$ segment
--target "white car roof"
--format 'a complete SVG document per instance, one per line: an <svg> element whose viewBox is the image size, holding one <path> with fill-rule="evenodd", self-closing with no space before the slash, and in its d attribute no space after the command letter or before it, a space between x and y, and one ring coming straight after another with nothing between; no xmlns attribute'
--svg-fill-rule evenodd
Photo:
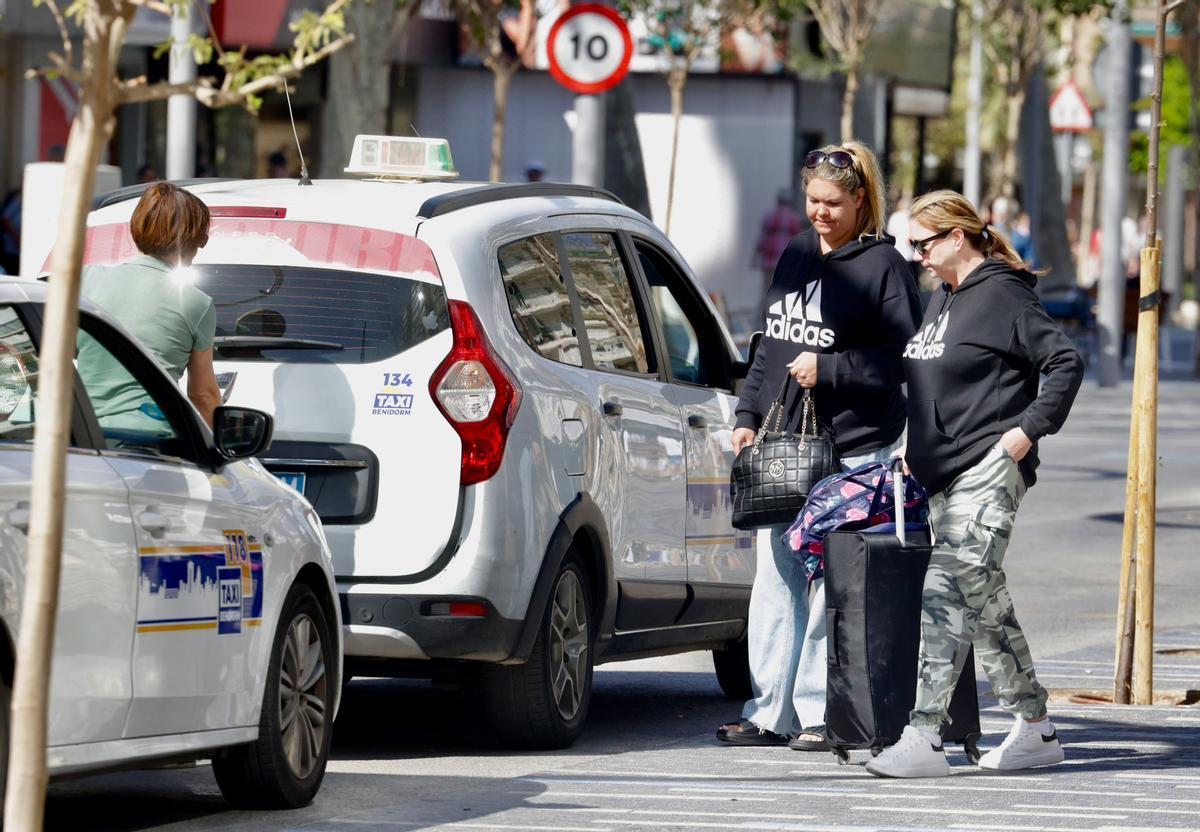
<svg viewBox="0 0 1200 832"><path fill-rule="evenodd" d="M331 222L413 235L418 224L431 218L421 214L430 199L473 191L455 210L471 207L477 202L493 206L518 200L523 204L510 206L513 216L564 211L616 213L646 221L644 217L601 190L566 184L539 183L535 185L467 182L432 182L343 179L314 180L312 186L300 186L296 179L258 179L250 180L214 180L180 184L212 207L271 207L287 209L286 219L303 222ZM88 226L129 221L143 188L132 187L99 197L100 208L89 213Z"/></svg>

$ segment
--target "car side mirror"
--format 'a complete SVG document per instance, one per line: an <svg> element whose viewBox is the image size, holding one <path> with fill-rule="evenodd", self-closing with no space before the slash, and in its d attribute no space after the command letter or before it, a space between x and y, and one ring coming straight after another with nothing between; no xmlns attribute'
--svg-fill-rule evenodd
<svg viewBox="0 0 1200 832"><path fill-rule="evenodd" d="M744 361L740 360L732 362L731 369L731 374L735 380L740 380L745 379L753 363L755 354L763 337L763 332L761 330L753 332L749 340L747 352L747 357Z"/></svg>
<svg viewBox="0 0 1200 832"><path fill-rule="evenodd" d="M220 406L215 411L213 428L214 446L223 461L231 461L255 456L265 451L271 441L273 433L273 418L265 412L244 407Z"/></svg>

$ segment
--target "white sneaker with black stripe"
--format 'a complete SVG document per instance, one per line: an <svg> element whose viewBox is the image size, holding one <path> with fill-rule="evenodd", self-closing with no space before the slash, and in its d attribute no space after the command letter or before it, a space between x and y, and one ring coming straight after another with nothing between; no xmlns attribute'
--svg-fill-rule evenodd
<svg viewBox="0 0 1200 832"><path fill-rule="evenodd" d="M931 741L929 734L912 726L906 726L898 742L883 751L866 765L866 770L871 774L882 777L904 778L944 777L949 775L950 769L942 745Z"/></svg>
<svg viewBox="0 0 1200 832"><path fill-rule="evenodd" d="M982 769L1009 771L1056 764L1064 761L1065 755L1056 731L1048 721L1035 725L1019 717L1013 728L999 747L987 753L980 759L979 765ZM1047 725L1051 731L1048 735L1039 730L1040 725Z"/></svg>

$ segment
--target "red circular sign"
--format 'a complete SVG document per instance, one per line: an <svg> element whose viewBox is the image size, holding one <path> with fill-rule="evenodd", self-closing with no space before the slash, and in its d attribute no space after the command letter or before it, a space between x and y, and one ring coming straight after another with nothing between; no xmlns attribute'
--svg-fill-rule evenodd
<svg viewBox="0 0 1200 832"><path fill-rule="evenodd" d="M609 90L621 82L627 74L633 54L632 38L625 22L615 10L607 6L593 3L586 3L572 7L561 15L551 27L547 41L547 56L550 73L560 84L578 94L596 94Z"/></svg>

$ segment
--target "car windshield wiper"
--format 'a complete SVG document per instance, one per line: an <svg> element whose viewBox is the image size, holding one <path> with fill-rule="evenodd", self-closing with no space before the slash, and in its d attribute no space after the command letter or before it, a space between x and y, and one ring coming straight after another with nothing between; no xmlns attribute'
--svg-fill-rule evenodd
<svg viewBox="0 0 1200 832"><path fill-rule="evenodd" d="M259 336L219 336L214 338L214 346L219 349L292 349L342 351L344 346L336 342L313 339Z"/></svg>

